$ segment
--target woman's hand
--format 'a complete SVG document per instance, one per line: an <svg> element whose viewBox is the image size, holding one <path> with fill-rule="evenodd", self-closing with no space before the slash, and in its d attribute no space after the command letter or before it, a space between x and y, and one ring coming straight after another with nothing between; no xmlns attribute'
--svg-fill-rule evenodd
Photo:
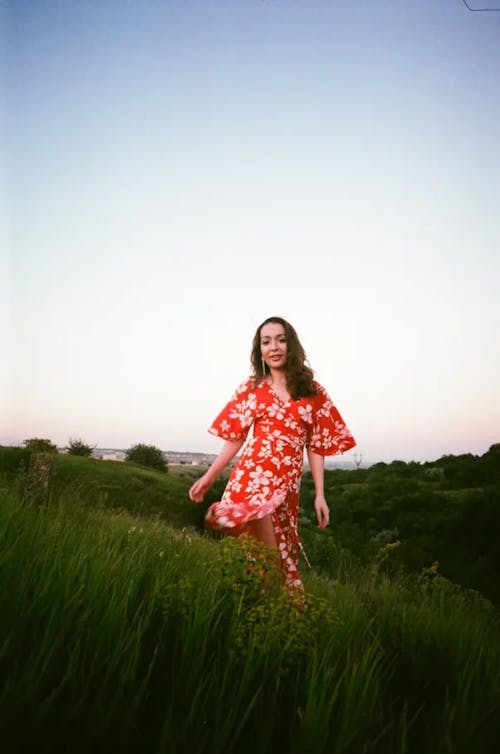
<svg viewBox="0 0 500 754"><path fill-rule="evenodd" d="M324 528L328 525L329 521L329 509L326 500L323 496L316 496L314 504L319 527Z"/></svg>
<svg viewBox="0 0 500 754"><path fill-rule="evenodd" d="M210 488L213 484L214 480L213 475L207 471L204 475L197 480L191 487L189 491L189 495L190 499L194 502L201 503L205 494Z"/></svg>
<svg viewBox="0 0 500 754"><path fill-rule="evenodd" d="M226 440L219 454L204 475L197 480L191 487L189 491L189 498L194 502L201 503L205 494L213 484L218 476L227 465L234 457L243 444L243 439L238 440Z"/></svg>

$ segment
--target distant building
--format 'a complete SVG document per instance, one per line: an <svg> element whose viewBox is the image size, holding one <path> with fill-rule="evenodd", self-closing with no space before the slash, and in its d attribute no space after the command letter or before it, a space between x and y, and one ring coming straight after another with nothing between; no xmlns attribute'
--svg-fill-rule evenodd
<svg viewBox="0 0 500 754"><path fill-rule="evenodd" d="M95 449L93 455L94 457L103 460L124 461L125 459L126 452L122 450L112 449Z"/></svg>

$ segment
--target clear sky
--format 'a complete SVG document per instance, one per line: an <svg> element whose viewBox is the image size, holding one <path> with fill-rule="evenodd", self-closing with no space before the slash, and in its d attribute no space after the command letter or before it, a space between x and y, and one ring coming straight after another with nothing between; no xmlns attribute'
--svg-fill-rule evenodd
<svg viewBox="0 0 500 754"><path fill-rule="evenodd" d="M483 453L500 438L500 13L473 13L459 0L0 0L0 36L2 69L0 151L2 379L0 444L20 444L26 437L44 436L64 446L72 436L102 447L126 448L140 441L166 449L217 452L221 443L205 430L249 370L250 343L257 325L270 314L282 315L295 325L318 380L326 387L352 431L365 461L430 460L449 453ZM470 5L488 7L487 0L471 0Z"/></svg>

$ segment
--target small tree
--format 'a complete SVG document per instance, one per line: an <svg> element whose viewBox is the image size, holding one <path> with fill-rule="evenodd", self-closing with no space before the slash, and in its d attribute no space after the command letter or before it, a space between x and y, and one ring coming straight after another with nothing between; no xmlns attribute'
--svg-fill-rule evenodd
<svg viewBox="0 0 500 754"><path fill-rule="evenodd" d="M35 437L24 440L24 444L28 450L35 452L56 453L58 452L57 446L50 440L46 438L39 438Z"/></svg>
<svg viewBox="0 0 500 754"><path fill-rule="evenodd" d="M155 469L160 471L167 472L168 468L161 450L154 446L140 443L133 446L126 451L126 460L140 465Z"/></svg>
<svg viewBox="0 0 500 754"><path fill-rule="evenodd" d="M67 450L68 454L87 457L91 456L96 446L92 446L88 445L81 440L81 438L75 438L77 439L70 438Z"/></svg>

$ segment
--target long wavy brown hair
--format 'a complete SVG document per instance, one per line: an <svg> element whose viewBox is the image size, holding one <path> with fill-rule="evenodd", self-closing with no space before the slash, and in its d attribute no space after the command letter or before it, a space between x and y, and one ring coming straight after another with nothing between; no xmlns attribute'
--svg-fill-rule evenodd
<svg viewBox="0 0 500 754"><path fill-rule="evenodd" d="M263 380L268 373L267 366L263 364L260 342L261 329L265 325L271 323L281 324L285 331L287 346L287 356L285 372L288 391L294 400L315 395L317 391L313 382L313 370L305 363L306 355L293 326L281 317L269 317L258 327L253 340L251 355L251 362L255 375L255 379L257 384Z"/></svg>

